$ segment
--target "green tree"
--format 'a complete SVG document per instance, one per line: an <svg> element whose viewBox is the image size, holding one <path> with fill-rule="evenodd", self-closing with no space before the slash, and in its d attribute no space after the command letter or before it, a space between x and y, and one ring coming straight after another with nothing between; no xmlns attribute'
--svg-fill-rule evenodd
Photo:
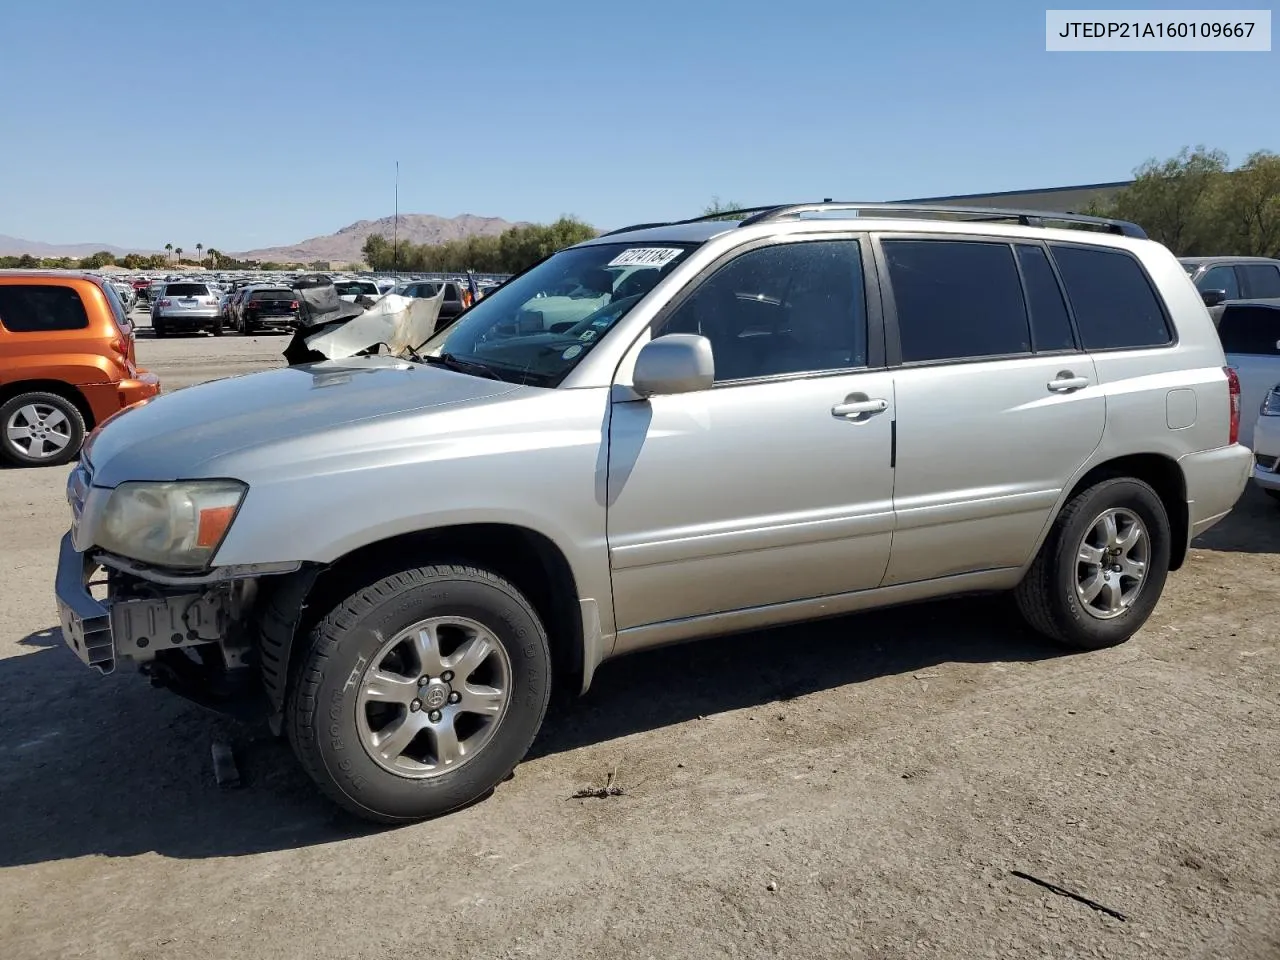
<svg viewBox="0 0 1280 960"><path fill-rule="evenodd" d="M38 260L33 256L29 254L23 254L18 259L17 267L29 269L38 267L40 265Z"/></svg>
<svg viewBox="0 0 1280 960"><path fill-rule="evenodd" d="M203 255L203 244L198 242L196 245L198 263L203 264L204 260Z"/></svg>
<svg viewBox="0 0 1280 960"><path fill-rule="evenodd" d="M1232 248L1234 254L1280 258L1280 155L1267 151L1259 151L1248 156L1243 164L1228 176L1217 196L1221 204L1224 239Z"/></svg>
<svg viewBox="0 0 1280 960"><path fill-rule="evenodd" d="M182 262L183 249L180 247L175 247L174 250L178 264L181 265L183 261Z"/></svg>
<svg viewBox="0 0 1280 960"><path fill-rule="evenodd" d="M702 211L703 216L717 219L721 218L726 219L736 219L738 217L726 216L734 211L742 209L742 204L731 201L727 202L723 201L717 196L713 196L712 200Z"/></svg>
<svg viewBox="0 0 1280 960"><path fill-rule="evenodd" d="M92 270L100 268L107 265L114 265L116 261L113 255L107 251L99 251L89 256L80 260L79 265L82 269Z"/></svg>
<svg viewBox="0 0 1280 960"><path fill-rule="evenodd" d="M164 248L167 254L171 254L174 249L174 245L171 243L166 243Z"/></svg>

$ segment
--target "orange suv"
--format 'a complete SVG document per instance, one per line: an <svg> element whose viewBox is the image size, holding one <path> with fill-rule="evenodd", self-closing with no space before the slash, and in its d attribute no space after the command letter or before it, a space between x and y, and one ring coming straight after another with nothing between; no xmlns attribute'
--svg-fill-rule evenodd
<svg viewBox="0 0 1280 960"><path fill-rule="evenodd" d="M88 275L0 270L0 459L22 466L62 465L75 457L87 432L116 411L159 394L159 378L137 367L133 329L124 306L114 289L100 278Z"/></svg>

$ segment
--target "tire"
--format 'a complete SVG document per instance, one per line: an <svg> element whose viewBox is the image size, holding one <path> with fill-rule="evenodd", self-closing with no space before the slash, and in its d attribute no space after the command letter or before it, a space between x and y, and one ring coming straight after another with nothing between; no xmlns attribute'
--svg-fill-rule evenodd
<svg viewBox="0 0 1280 960"><path fill-rule="evenodd" d="M152 323L153 335L157 338L163 338L167 336L168 330L163 321L158 318L153 318Z"/></svg>
<svg viewBox="0 0 1280 960"><path fill-rule="evenodd" d="M214 337L222 337L224 332L223 325L223 319L219 316L214 322L211 328L211 332Z"/></svg>
<svg viewBox="0 0 1280 960"><path fill-rule="evenodd" d="M1133 478L1106 479L1076 495L1060 513L1026 576L1014 592L1021 615L1032 629L1052 640L1074 649L1095 650L1122 644L1142 627L1157 603L1167 577L1171 548L1171 528L1163 502L1148 484ZM1098 577L1115 577L1093 602L1105 606L1108 597L1135 585L1129 575L1104 574L1099 566L1078 561L1076 556L1086 547L1086 535L1090 535L1089 547L1106 539L1093 535L1101 529L1095 526L1110 511L1121 511L1121 526L1125 516L1138 519L1145 530L1146 547L1141 582L1130 602L1115 613L1100 614L1084 600L1076 586L1096 583L1095 569ZM1128 566L1129 554L1113 559Z"/></svg>
<svg viewBox="0 0 1280 960"><path fill-rule="evenodd" d="M78 454L86 432L84 417L73 402L59 395L42 391L32 391L15 396L0 405L0 458L15 465L24 467L53 466L67 463ZM30 435L33 428L38 431L38 437ZM32 454L38 443L39 455Z"/></svg>
<svg viewBox="0 0 1280 960"><path fill-rule="evenodd" d="M240 324L240 333L244 336L251 336L254 332L254 324L246 317L242 317Z"/></svg>
<svg viewBox="0 0 1280 960"><path fill-rule="evenodd" d="M381 823L404 823L442 815L482 798L504 779L525 755L542 722L552 688L549 637L530 604L512 584L488 571L472 567L441 565L407 570L382 579L344 599L314 628L294 672L285 712L285 728L297 758L325 795L360 818ZM461 687L442 687L448 673L437 673L410 639L396 643L403 630L430 618L455 619L475 624L502 648L490 651L480 670L495 670L479 689L466 681L479 673L468 672ZM457 766L442 768L443 749L428 721L438 725L440 713L426 712L433 690L411 676L419 671L449 692L433 691L452 704L458 690L510 691L497 720L481 721L487 739L457 760ZM414 718L421 732L390 763L422 766L396 773L375 758L369 732L382 709L394 718L377 732L381 734ZM365 700L367 672L377 669L400 676L394 706ZM460 737L467 705L461 702L445 719L447 727ZM444 636L456 628L440 626L440 650L448 652ZM478 742L466 736L466 746Z"/></svg>

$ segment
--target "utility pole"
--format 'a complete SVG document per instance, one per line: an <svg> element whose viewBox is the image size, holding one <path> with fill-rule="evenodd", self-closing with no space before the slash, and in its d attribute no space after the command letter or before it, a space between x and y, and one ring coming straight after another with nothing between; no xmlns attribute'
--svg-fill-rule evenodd
<svg viewBox="0 0 1280 960"><path fill-rule="evenodd" d="M395 162L395 204L393 222L393 275L398 281L398 192L399 164L398 159Z"/></svg>

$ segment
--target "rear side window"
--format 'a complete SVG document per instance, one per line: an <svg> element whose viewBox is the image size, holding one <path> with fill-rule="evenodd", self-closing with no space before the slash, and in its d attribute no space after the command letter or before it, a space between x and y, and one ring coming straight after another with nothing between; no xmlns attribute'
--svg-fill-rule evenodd
<svg viewBox="0 0 1280 960"><path fill-rule="evenodd" d="M1217 290L1224 290L1227 299L1239 299L1242 295L1235 268L1229 265L1218 265L1205 272L1196 284L1197 288L1202 291Z"/></svg>
<svg viewBox="0 0 1280 960"><path fill-rule="evenodd" d="M1058 265L1085 349L1098 350L1162 346L1171 342L1172 338L1162 307L1151 284L1137 261L1125 253L1097 248L1053 245L1053 255Z"/></svg>
<svg viewBox="0 0 1280 960"><path fill-rule="evenodd" d="M1280 266L1268 264L1243 264L1239 269L1243 272L1250 297L1259 298L1280 298Z"/></svg>
<svg viewBox="0 0 1280 960"><path fill-rule="evenodd" d="M87 313L78 292L69 286L19 284L5 285L0 283L0 325L14 333L34 333L86 329L89 324Z"/></svg>
<svg viewBox="0 0 1280 960"><path fill-rule="evenodd" d="M171 283L166 286L164 295L167 297L186 297L209 296L209 291L207 285L202 283Z"/></svg>
<svg viewBox="0 0 1280 960"><path fill-rule="evenodd" d="M119 293L112 284L104 284L102 289L113 313L117 324L122 329L128 326L127 312Z"/></svg>
<svg viewBox="0 0 1280 960"><path fill-rule="evenodd" d="M1058 281L1043 248L1031 245L1018 245L1017 255L1022 274L1031 321L1033 346L1038 353L1075 349L1076 345L1069 317Z"/></svg>
<svg viewBox="0 0 1280 960"><path fill-rule="evenodd" d="M1232 305L1225 308L1219 323L1218 330L1224 352L1228 354L1262 355L1271 356L1280 355L1280 309L1271 307L1251 305Z"/></svg>
<svg viewBox="0 0 1280 960"><path fill-rule="evenodd" d="M1024 354L1031 352L1030 328L1012 247L1008 244L965 241L887 240L883 242L896 306L902 361L911 362L989 357Z"/></svg>

